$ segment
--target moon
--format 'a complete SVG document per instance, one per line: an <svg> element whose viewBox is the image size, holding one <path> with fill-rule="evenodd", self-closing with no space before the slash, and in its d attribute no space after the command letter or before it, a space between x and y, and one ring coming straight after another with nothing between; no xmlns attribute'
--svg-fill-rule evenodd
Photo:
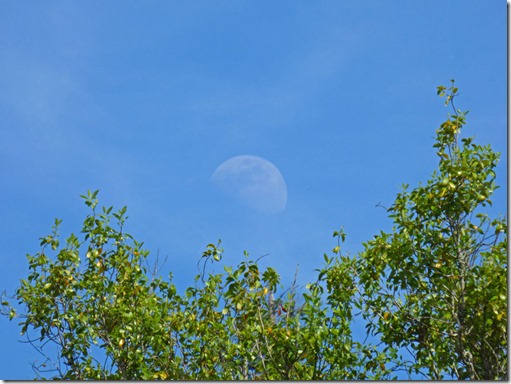
<svg viewBox="0 0 511 384"><path fill-rule="evenodd" d="M211 177L213 183L226 195L235 200L239 203L257 211L268 214L272 214L280 212L285 209L287 202L287 186L283 176L277 167L271 162L261 157L250 155L241 155L230 158L217 167Z"/></svg>

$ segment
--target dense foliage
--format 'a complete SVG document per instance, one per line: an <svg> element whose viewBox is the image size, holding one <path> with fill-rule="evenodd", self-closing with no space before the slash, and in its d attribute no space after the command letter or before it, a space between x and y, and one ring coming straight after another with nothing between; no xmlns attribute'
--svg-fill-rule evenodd
<svg viewBox="0 0 511 384"><path fill-rule="evenodd" d="M440 166L428 182L410 191L405 187L387 211L395 226L390 233L382 232L364 244L364 252L351 257L340 249L345 237L343 230L333 233L339 242L330 255L324 255L325 265L318 271L317 280L300 292L294 285L282 293L278 272L271 268L261 270L258 261L247 258L235 267L225 266L222 274L207 273L207 264L221 261L222 251L219 244L208 244L199 262L200 272L192 285L180 294L169 275L165 280L147 267L148 251L124 230L126 207L115 213L111 207L98 209L97 191L83 196L91 211L84 221L80 236L72 234L62 245L59 239L60 220L56 220L51 234L41 239L41 252L28 256L29 273L15 293L20 309L3 300L3 313L12 318L21 318L21 332L48 360L34 367L38 376L71 379L279 379L388 379L396 377L482 379L504 379L508 377L507 354L507 224L506 218L490 219L484 209L491 201L498 155L488 146L475 145L472 138L459 138L467 114L453 107L457 91L453 82L449 88L439 87L438 92L455 111L436 131L435 147ZM366 326L367 338L358 342L351 331L356 326Z"/></svg>

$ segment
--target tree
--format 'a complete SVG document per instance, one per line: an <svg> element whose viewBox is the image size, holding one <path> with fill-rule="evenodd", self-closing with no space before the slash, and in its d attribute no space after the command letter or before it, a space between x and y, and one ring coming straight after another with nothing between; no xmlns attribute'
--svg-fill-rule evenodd
<svg viewBox="0 0 511 384"><path fill-rule="evenodd" d="M435 147L440 160L438 170L425 185L399 194L388 212L395 225L391 233L382 232L364 245L364 252L352 257L340 250L346 234L341 230L334 233L338 243L330 255L324 254L325 265L319 269L316 281L299 290L295 284L283 292L278 273L271 267L261 271L258 262L247 257L236 267L225 266L222 274L207 273L208 263L222 261L221 244L208 244L198 263L199 271L192 286L179 293L170 275L165 280L147 266L148 251L124 230L126 207L114 213L112 206L98 211L97 191L82 196L91 211L84 221L80 237L72 233L61 246L59 238L60 220L56 220L51 234L41 238L41 251L28 257L29 273L15 293L20 309L3 299L1 311L11 319L21 318L21 331L30 343L48 359L34 368L37 376L79 380L90 379L276 379L280 380L359 379L391 379L401 370L410 377L492 379L507 379L507 224L504 218L491 220L483 210L491 201L498 155L466 138L458 142L466 114L456 109L453 102L458 90L451 84L449 88L439 87L438 92L455 111L437 131ZM353 326L366 324L368 339L357 342L352 332ZM57 355L52 358L48 349L52 344Z"/></svg>
<svg viewBox="0 0 511 384"><path fill-rule="evenodd" d="M279 276L271 267L261 273L256 262L247 259L235 268L225 266L225 274L205 275L206 262L220 261L222 249L217 245L209 244L200 261L202 272L195 277L195 284L180 295L172 281L172 276L166 281L159 277L148 277L148 270L142 261L149 255L133 237L123 231L126 208L112 214L112 208L104 208L100 214L96 213L98 191L83 196L92 213L86 217L82 228L83 240L71 233L64 246L60 245L58 229L61 222L56 219L52 234L41 239L42 250L34 256L28 256L30 273L16 292L16 299L26 308L21 331L32 345L45 356L48 342L57 347L57 356L33 367L38 375L53 372L56 378L79 380L90 379L283 379L320 377L318 355L330 340L322 334L328 334L317 288L312 290L300 311L294 309L294 291L286 297L268 300L278 292ZM15 310L4 302L11 319L17 316ZM330 341L335 348L345 339ZM349 356L351 347L339 356ZM118 222L114 229L110 222L111 218ZM351 360L342 359L344 366Z"/></svg>
<svg viewBox="0 0 511 384"><path fill-rule="evenodd" d="M428 378L439 380L447 375L462 379L492 380L507 377L507 226L504 218L491 220L481 207L492 204L490 197L495 189L494 178L498 155L487 146L475 145L472 138L458 139L468 113L455 108L454 99L458 91L453 80L450 87L438 87L438 94L446 97L446 105L451 105L455 112L437 130L435 147L439 158L439 169L427 183L407 193L406 186L388 210L395 225L392 233L381 233L366 244L355 273L359 279L361 291L360 302L370 331L379 335L389 349L405 348L413 359L409 366L410 371L423 372Z"/></svg>

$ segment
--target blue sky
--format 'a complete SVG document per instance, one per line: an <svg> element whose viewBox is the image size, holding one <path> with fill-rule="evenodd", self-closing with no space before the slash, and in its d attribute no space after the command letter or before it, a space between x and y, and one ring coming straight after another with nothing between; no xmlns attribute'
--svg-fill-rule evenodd
<svg viewBox="0 0 511 384"><path fill-rule="evenodd" d="M193 284L197 260L207 244L222 238L225 264L238 264L246 249L254 258L269 253L263 262L276 268L288 282L299 264L299 283L306 284L323 262L323 255L336 245L331 233L343 225L348 236L345 249L353 254L361 250L361 243L392 224L378 204L390 205L403 182L414 186L428 179L438 163L432 145L435 130L450 112L436 95L436 87L454 78L462 91L456 106L470 112L464 133L504 154L497 171L500 188L494 195L494 214L506 213L507 135L506 2L493 0L369 1L81 1L0 1L0 166L3 177L0 214L2 288L11 293L27 271L25 254L38 252L39 237L48 234L55 217L63 219L62 235L79 231L87 210L78 195L98 188L101 205L129 206L127 229L153 253L168 257L166 270L173 270L176 284L182 287ZM284 211L270 215L237 203L212 185L211 176L218 166L230 157L249 154L268 159L279 169L287 185L287 205ZM16 321L1 320L0 379L32 379L30 361L39 358L30 346L21 343Z"/></svg>

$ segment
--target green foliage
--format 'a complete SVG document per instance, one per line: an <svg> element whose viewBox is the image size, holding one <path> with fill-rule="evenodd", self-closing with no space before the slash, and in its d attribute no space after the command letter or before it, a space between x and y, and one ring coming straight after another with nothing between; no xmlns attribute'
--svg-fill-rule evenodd
<svg viewBox="0 0 511 384"><path fill-rule="evenodd" d="M459 145L459 137L467 113L455 108L453 102L458 90L453 83L450 88L440 87L438 93L447 99L446 104L451 104L455 112L438 128L435 146L439 160L439 169L426 184L408 192L405 188L388 211L395 225L391 233L381 233L366 244L356 271L361 287L361 302L369 332L378 335L387 346L395 349L406 348L413 361L409 366L410 372L421 372L431 379L443 379L446 375L463 379L492 380L507 377L507 223L505 219L492 220L479 208L491 204L491 196L496 187L494 170L499 156L488 147L474 144L472 138L464 138Z"/></svg>
<svg viewBox="0 0 511 384"><path fill-rule="evenodd" d="M311 285L303 295L304 303L299 307L294 287L276 298L280 276L271 267L261 272L258 263L247 258L235 268L225 266L225 274L206 274L206 263L220 261L222 250L218 245L208 244L199 262L200 273L195 278L195 284L179 295L170 275L168 280L149 275L144 263L149 253L134 238L123 231L126 208L112 214L112 206L97 214L97 191L82 197L93 212L85 218L81 232L82 240L72 233L62 247L59 242L59 220L55 221L52 234L41 239L42 250L34 256L28 255L29 274L16 292L16 299L27 309L20 328L35 348L45 355L45 345L49 342L57 347L58 355L35 368L38 374L53 372L55 378L78 380L91 379L181 379L204 380L279 379L357 378L361 375L356 364L359 347L352 342L350 327L351 309L339 303L350 291L336 291L334 281L342 282L341 271L325 269L317 283ZM323 306L322 294L326 283L328 290L327 300L331 309ZM10 313L15 310L4 302Z"/></svg>
<svg viewBox="0 0 511 384"><path fill-rule="evenodd" d="M166 280L147 268L148 251L123 229L126 218L126 206L116 213L111 206L98 212L98 190L82 197L91 211L84 221L80 235L71 234L62 245L59 234L60 220L55 220L51 234L41 238L41 252L28 256L29 274L21 283L14 296L24 312L17 310L6 300L2 300L3 314L12 319L21 318L21 332L34 347L47 357L47 361L34 367L38 376L77 380L96 379L285 380L392 379L401 371L411 377L477 379L507 379L507 220L489 218L483 208L491 204L498 155L486 147L474 144L472 138L458 139L467 114L456 109L453 102L458 91L453 82L450 87L438 87L438 92L455 111L437 130L435 147L439 160L439 168L428 182L409 192L406 185L388 211L395 226L390 233L382 232L364 245L364 251L353 257L341 251L346 235L342 228L334 233L337 243L330 254L324 254L325 265L317 271L317 279L300 290L294 284L283 292L278 273L271 266L262 271L257 261L248 257L235 267L225 266L222 274L207 273L208 264L222 262L221 244L208 244L198 263L199 272L192 286L179 293L170 275ZM368 338L358 342L352 332L353 327L366 324ZM50 358L47 344L56 346L57 356Z"/></svg>

